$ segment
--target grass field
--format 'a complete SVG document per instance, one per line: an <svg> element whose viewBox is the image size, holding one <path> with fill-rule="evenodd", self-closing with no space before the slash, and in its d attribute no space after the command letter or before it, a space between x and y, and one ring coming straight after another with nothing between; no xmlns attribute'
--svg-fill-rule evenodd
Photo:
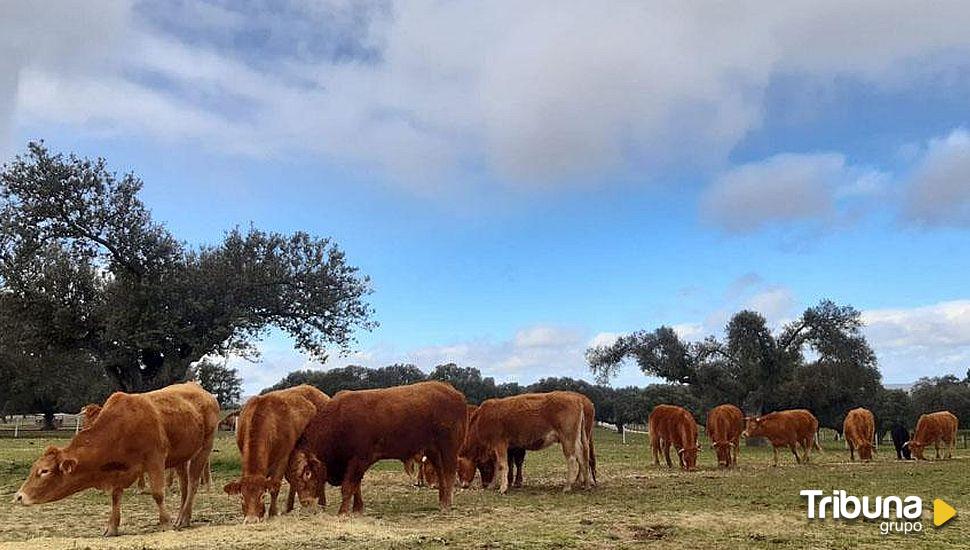
<svg viewBox="0 0 970 550"><path fill-rule="evenodd" d="M928 510L933 498L943 498L960 512L970 510L970 451L958 448L954 460L942 462L896 462L890 448L884 446L873 464L850 463L840 444L830 443L811 465L794 466L789 453L778 468L771 467L769 448L742 448L739 470L718 471L711 451L702 452L699 471L688 473L655 467L648 459L644 436L629 437L626 445L612 432L601 430L596 433L600 487L565 495L560 488L565 469L561 453L553 448L527 456L525 470L526 487L505 495L474 489L458 493L451 513L437 512L436 491L412 487L398 462L381 462L365 476L363 490L366 507L364 517L336 518L335 513L339 490L329 489L327 510L317 514L303 512L255 525L241 525L240 504L222 493L221 485L238 474L238 455L231 437L221 435L213 459L214 489L198 494L192 528L178 532L158 527L151 497L130 489L124 498L120 538L104 539L99 536L108 511L108 499L98 491L90 491L53 504L25 507L9 503L31 464L47 444L65 441L0 438L0 548L317 548L324 547L397 548L418 546L476 548L561 547L622 547L649 543L658 548L853 548L906 546L918 548L965 548L970 537L970 523L959 516L940 529L924 518L922 534L881 535L878 523L807 520L801 489L843 489L854 495L918 495Z"/></svg>

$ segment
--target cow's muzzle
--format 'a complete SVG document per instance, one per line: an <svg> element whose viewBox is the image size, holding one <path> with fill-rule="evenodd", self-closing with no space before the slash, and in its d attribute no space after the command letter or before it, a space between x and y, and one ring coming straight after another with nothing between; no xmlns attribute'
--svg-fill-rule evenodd
<svg viewBox="0 0 970 550"><path fill-rule="evenodd" d="M13 502L25 505L30 505L31 503L30 499L25 496L23 492L18 491L13 498Z"/></svg>

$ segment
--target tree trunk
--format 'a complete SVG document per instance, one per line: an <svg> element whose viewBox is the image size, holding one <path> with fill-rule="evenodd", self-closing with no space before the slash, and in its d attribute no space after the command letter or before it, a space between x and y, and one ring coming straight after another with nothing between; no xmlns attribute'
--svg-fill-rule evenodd
<svg viewBox="0 0 970 550"><path fill-rule="evenodd" d="M48 411L44 411L43 416L44 422L43 429L48 431L52 431L56 429L56 427L54 424L55 417L54 412Z"/></svg>

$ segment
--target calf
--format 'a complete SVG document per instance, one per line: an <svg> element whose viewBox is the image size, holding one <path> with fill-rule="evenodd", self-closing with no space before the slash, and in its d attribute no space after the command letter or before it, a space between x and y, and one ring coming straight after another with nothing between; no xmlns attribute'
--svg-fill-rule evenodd
<svg viewBox="0 0 970 550"><path fill-rule="evenodd" d="M955 446L958 423L958 418L947 410L921 415L917 423L916 429L911 440L904 444L917 460L925 460L923 450L931 444L935 446L936 454L936 459L940 459L940 442L942 441L945 447L945 458L952 458L952 450Z"/></svg>
<svg viewBox="0 0 970 550"><path fill-rule="evenodd" d="M739 451L739 443L741 434L744 429L744 414L739 408L731 404L723 404L711 409L708 414L706 429L711 442L711 446L716 452L719 467L730 467L736 465Z"/></svg>
<svg viewBox="0 0 970 550"><path fill-rule="evenodd" d="M774 454L774 466L778 466L778 447L788 446L793 454L797 463L805 462L809 462L811 449L821 450L816 438L818 427L818 421L812 413L802 409L775 412L757 417L747 417L745 430L742 434L745 438L754 437L765 437L772 443ZM796 445L800 445L803 450L803 457L799 456L796 450Z"/></svg>
<svg viewBox="0 0 970 550"><path fill-rule="evenodd" d="M867 462L871 460L874 448L875 420L872 412L864 408L857 408L848 412L844 421L843 433L850 451L850 459L855 461L855 451L858 451L860 460Z"/></svg>
<svg viewBox="0 0 970 550"><path fill-rule="evenodd" d="M372 464L385 458L404 461L422 452L435 469L439 480L439 505L443 510L450 509L457 467L458 451L465 437L466 421L466 406L464 396L448 384L432 381L385 389L340 392L316 414L307 426L291 458L289 470L301 502L314 497L325 482L341 486L342 502L338 513L345 514L350 511L351 500L355 514L364 511L360 485L365 472Z"/></svg>
<svg viewBox="0 0 970 550"><path fill-rule="evenodd" d="M263 497L268 491L270 498L268 518L278 515L277 502L282 478L286 474L291 454L297 441L310 421L329 400L329 396L312 386L301 385L296 387L271 392L251 398L241 410L237 425L236 438L241 457L242 477L225 485L224 489L227 494L233 495L242 494L243 523L260 521L266 513ZM291 479L291 485L286 511L292 511L294 498ZM321 491L318 500L320 504L325 504L325 497Z"/></svg>
<svg viewBox="0 0 970 550"><path fill-rule="evenodd" d="M697 424L690 412L681 407L672 405L658 405L652 410L648 420L648 429L655 465L660 465L659 456L662 447L667 466L672 468L672 464L669 452L672 445L677 449L680 466L684 471L695 470L699 450L698 443L698 431Z"/></svg>
<svg viewBox="0 0 970 550"><path fill-rule="evenodd" d="M588 487L590 482L589 447L585 426L585 397L573 392L555 391L556 392L524 394L507 398L486 400L470 418L467 438L462 448L459 475L463 487L469 487L477 468L494 462L496 466L491 485L504 493L508 490L509 449L517 447L528 450L540 450L558 442L567 461L567 475L564 490L568 491L578 482ZM483 484L489 474L483 470Z"/></svg>
<svg viewBox="0 0 970 550"><path fill-rule="evenodd" d="M910 439L910 433L905 427L900 424L894 424L891 430L891 435L892 441L896 450L898 460L910 460L912 456L907 444Z"/></svg>
<svg viewBox="0 0 970 550"><path fill-rule="evenodd" d="M141 394L114 393L105 403L93 423L78 433L66 447L49 447L33 465L26 480L15 495L15 500L25 505L38 504L56 501L86 489L99 488L111 494L111 511L104 535L117 535L120 521L120 505L124 489L132 484L142 472L147 472L161 525L170 520L164 505L164 472L166 468L178 468L182 504L174 525L179 528L189 526L195 492L212 447L214 435L219 419L219 406L215 398L194 382L172 385L162 389Z"/></svg>

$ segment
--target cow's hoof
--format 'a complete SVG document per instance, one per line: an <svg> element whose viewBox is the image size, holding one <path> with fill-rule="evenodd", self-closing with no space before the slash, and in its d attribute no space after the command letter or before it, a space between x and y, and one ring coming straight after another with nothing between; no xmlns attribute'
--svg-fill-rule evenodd
<svg viewBox="0 0 970 550"><path fill-rule="evenodd" d="M105 537L111 537L118 536L118 531L117 527L110 526L106 526L101 534Z"/></svg>
<svg viewBox="0 0 970 550"><path fill-rule="evenodd" d="M185 518L180 515L172 524L176 530L189 527L190 523L190 519Z"/></svg>
<svg viewBox="0 0 970 550"><path fill-rule="evenodd" d="M172 524L172 520L170 515L166 513L164 514L159 516L158 524L161 526L168 526Z"/></svg>

